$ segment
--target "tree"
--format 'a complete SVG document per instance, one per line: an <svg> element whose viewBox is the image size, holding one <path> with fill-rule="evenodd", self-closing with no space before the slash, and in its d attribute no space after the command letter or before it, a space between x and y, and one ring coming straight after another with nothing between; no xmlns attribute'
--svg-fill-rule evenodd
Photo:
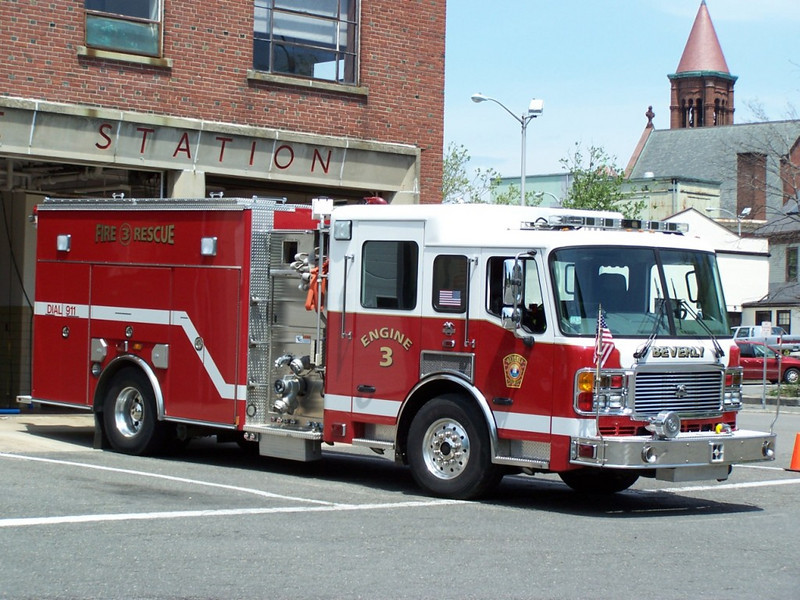
<svg viewBox="0 0 800 600"><path fill-rule="evenodd" d="M573 208L622 212L628 218L638 218L646 203L642 200L635 201L627 198L634 190L622 191L625 180L624 171L614 163L614 158L609 156L603 148L596 146L590 146L585 157L581 145L577 142L571 154L560 160L561 165L570 175L571 183L567 196L561 204L566 208Z"/></svg>
<svg viewBox="0 0 800 600"><path fill-rule="evenodd" d="M499 179L499 173L492 169L476 169L471 178L467 168L471 158L466 148L462 145L451 142L448 146L443 159L442 203L463 203L484 202L486 197L490 196L492 191L496 186Z"/></svg>
<svg viewBox="0 0 800 600"><path fill-rule="evenodd" d="M512 205L519 204L520 196L519 187L511 185L502 192L497 191L501 183L500 173L493 169L476 169L472 178L469 176L467 167L471 159L466 147L450 142L443 158L443 168L442 199L443 203L488 203ZM541 202L541 198L537 198L533 192L526 192L526 205L530 206L537 205Z"/></svg>
<svg viewBox="0 0 800 600"><path fill-rule="evenodd" d="M518 186L511 184L502 192L498 191L501 181L498 177L492 189L492 197L491 202L495 204L510 205L519 205L521 192ZM536 195L536 191L526 191L525 206L538 206L542 201L542 197Z"/></svg>

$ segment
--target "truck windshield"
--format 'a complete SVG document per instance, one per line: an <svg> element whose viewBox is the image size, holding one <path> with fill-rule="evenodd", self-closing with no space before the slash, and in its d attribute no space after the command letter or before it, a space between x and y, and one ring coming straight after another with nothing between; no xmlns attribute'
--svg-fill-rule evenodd
<svg viewBox="0 0 800 600"><path fill-rule="evenodd" d="M701 251L626 247L575 247L553 251L549 257L560 329L564 334L578 336L595 335L599 308L603 311L608 327L614 335L633 337L647 337L654 333L662 336L691 338L730 335L725 303L714 254Z"/></svg>

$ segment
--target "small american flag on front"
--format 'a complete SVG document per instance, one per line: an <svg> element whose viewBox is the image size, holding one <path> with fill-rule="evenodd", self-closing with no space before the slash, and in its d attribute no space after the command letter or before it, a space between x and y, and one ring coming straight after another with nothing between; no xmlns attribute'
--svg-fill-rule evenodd
<svg viewBox="0 0 800 600"><path fill-rule="evenodd" d="M462 295L460 290L439 290L439 306L456 307L460 307Z"/></svg>
<svg viewBox="0 0 800 600"><path fill-rule="evenodd" d="M602 368L614 349L615 345L612 334L608 328L603 314L602 307L599 307L598 314L597 331L593 361Z"/></svg>

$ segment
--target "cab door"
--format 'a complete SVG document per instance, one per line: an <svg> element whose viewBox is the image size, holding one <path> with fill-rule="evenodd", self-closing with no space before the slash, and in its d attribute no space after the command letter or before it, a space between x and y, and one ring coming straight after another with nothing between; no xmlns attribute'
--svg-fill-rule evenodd
<svg viewBox="0 0 800 600"><path fill-rule="evenodd" d="M345 335L351 337L352 361L352 376L348 393L352 398L352 419L357 423L394 424L403 401L419 377L420 339L422 304L422 251L424 235L424 221L403 222L358 222L353 226L352 261L346 299Z"/></svg>
<svg viewBox="0 0 800 600"><path fill-rule="evenodd" d="M570 383L566 367L556 359L554 340L554 323L550 317L553 313L550 296L546 291L545 266L539 252L517 258L514 252L484 252L481 262L485 273L485 289L480 300L485 320L481 323L476 343L476 376L495 416L500 438L541 443L533 446L536 456L544 462L549 460L552 425L554 385L568 387ZM506 295L504 284L509 277L509 267L515 263L519 264L522 286L516 305L519 323L516 331L505 328L503 324L504 311L508 317L514 306Z"/></svg>

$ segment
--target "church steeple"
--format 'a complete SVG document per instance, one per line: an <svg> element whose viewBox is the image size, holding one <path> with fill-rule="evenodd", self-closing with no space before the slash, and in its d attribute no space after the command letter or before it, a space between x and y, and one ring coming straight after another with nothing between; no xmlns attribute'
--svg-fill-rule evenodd
<svg viewBox="0 0 800 600"><path fill-rule="evenodd" d="M670 129L733 124L734 103L733 88L737 77L731 75L726 62L707 8L706 1L702 0L676 73L668 76L671 82Z"/></svg>

